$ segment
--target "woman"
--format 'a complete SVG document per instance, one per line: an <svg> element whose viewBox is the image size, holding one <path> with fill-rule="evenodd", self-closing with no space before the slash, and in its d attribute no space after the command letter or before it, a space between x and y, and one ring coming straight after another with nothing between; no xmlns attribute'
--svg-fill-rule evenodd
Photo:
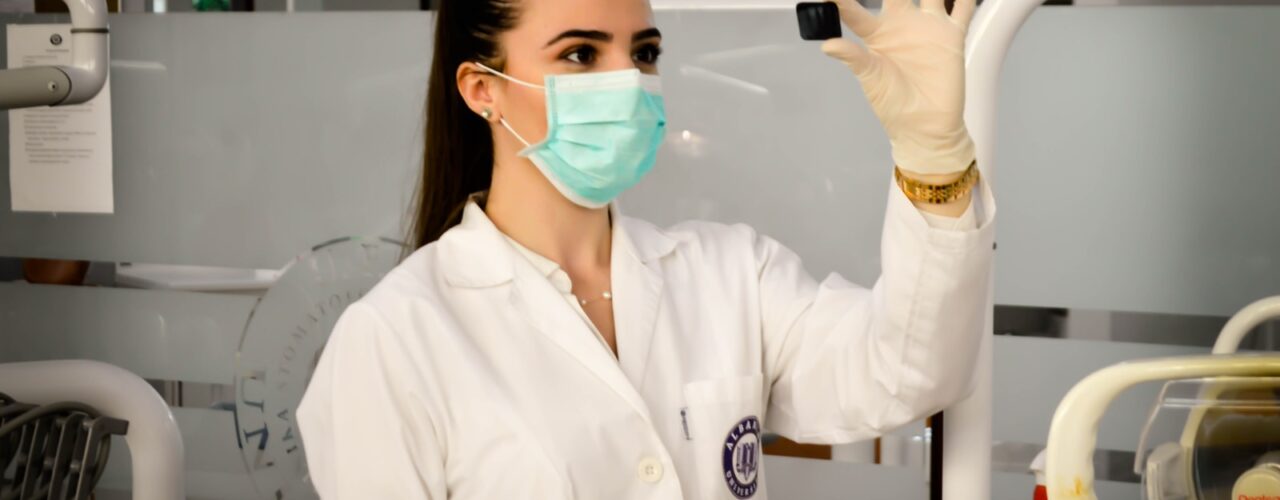
<svg viewBox="0 0 1280 500"><path fill-rule="evenodd" d="M993 204L976 174L972 142L963 124L963 41L974 0L961 0L949 15L940 0L889 0L878 18L850 0L839 3L843 20L867 44L830 40L822 48L851 67L889 134L899 175L891 190L883 237L883 276L868 290L832 275L820 283L805 273L796 254L747 227L691 222L664 229L618 214L609 202L649 171L666 123L656 74L661 38L646 0L444 0L438 13L434 63L429 83L424 172L413 236L417 250L342 315L297 412L313 482L324 499L480 499L765 498L759 439L763 428L804 443L841 443L867 439L941 409L965 395L980 338L992 248Z"/></svg>

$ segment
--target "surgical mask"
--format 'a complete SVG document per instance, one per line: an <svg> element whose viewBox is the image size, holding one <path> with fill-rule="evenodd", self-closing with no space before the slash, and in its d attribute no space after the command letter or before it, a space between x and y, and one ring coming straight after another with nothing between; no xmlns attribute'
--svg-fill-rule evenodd
<svg viewBox="0 0 1280 500"><path fill-rule="evenodd" d="M545 85L536 85L516 79L477 62L481 68L517 84L545 91L548 128L546 138L537 144L530 144L503 118L499 122L526 146L518 155L529 159L566 198L579 205L590 208L603 207L641 180L652 168L665 130L665 110L658 76L642 74L638 69L604 72L545 76Z"/></svg>

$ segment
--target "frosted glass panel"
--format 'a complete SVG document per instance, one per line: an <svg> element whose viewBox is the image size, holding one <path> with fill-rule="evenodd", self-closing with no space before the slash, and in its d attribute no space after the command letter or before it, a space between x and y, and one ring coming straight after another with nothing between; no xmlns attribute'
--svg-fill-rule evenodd
<svg viewBox="0 0 1280 500"><path fill-rule="evenodd" d="M1020 32L1004 68L998 132L996 197L1000 208L996 301L1003 304L1226 316L1254 299L1280 292L1280 235L1273 217L1280 212L1280 143L1271 138L1280 127L1280 100L1273 96L1279 79L1280 7L1212 7L1042 8ZM891 164L886 139L849 71L820 54L815 44L798 41L793 13L784 10L732 11L706 10L660 13L658 21L667 36L664 70L671 133L655 173L623 199L630 212L666 223L693 217L748 223L797 250L814 274L837 271L859 282L871 284L878 270L878 234Z"/></svg>
<svg viewBox="0 0 1280 500"><path fill-rule="evenodd" d="M257 496L252 479L246 468L236 441L234 418L233 412L205 409L174 408L174 414L183 438L185 449L187 500L247 500L266 497ZM122 493L124 499L131 498L125 493L132 490L132 473L129 449L122 438L116 438L112 446L109 464L99 485L99 490Z"/></svg>
<svg viewBox="0 0 1280 500"><path fill-rule="evenodd" d="M111 70L114 126L116 213L110 216L10 213L8 169L0 178L0 255L277 269L310 247L339 237L369 235L399 236L400 218L419 164L421 115L430 50L430 14L418 12L391 13L305 13L112 15ZM8 165L6 140L0 148L0 163ZM7 120L0 120L0 136L7 137ZM0 25L13 20L0 15Z"/></svg>
<svg viewBox="0 0 1280 500"><path fill-rule="evenodd" d="M1280 78L1280 33L1273 29L1280 20L1280 7L1148 7L1042 9L1032 16L1012 48L1004 74L998 155L1001 214L996 292L999 303L1227 316L1254 299L1280 293L1280 193L1280 142L1274 138L1280 127L1280 99L1276 99L1276 83Z"/></svg>
<svg viewBox="0 0 1280 500"><path fill-rule="evenodd" d="M387 241L349 239L332 242L294 260L263 296L0 283L0 362L72 358L94 359L115 364L144 377L207 387L207 398L177 396L183 407L174 409L187 453L188 491L193 498L232 499L259 498L315 499L310 483L305 481L306 466L298 445L293 414L333 326L349 304L361 298L392 266L402 249ZM126 450L117 450L103 488L128 489L131 476ZM8 381L0 380L0 391Z"/></svg>
<svg viewBox="0 0 1280 500"><path fill-rule="evenodd" d="M247 296L87 287L0 283L0 363L70 358L83 358L113 363L148 379L225 384L232 383L236 348L256 298Z"/></svg>
<svg viewBox="0 0 1280 500"><path fill-rule="evenodd" d="M991 493L993 500L1025 500L1033 497L1035 482L1033 477L1029 474L995 473L992 478ZM1122 483L1099 481L1094 484L1096 497L1103 500L1136 500L1142 497L1139 485L1135 483Z"/></svg>
<svg viewBox="0 0 1280 500"><path fill-rule="evenodd" d="M787 457L765 456L765 465L768 496L772 499L843 500L854 498L861 500L924 500L929 499L927 477L923 469L912 467L895 467L868 465Z"/></svg>
<svg viewBox="0 0 1280 500"><path fill-rule="evenodd" d="M1127 360L1208 353L1208 348L1200 348L1116 342L997 336L994 343L993 440L999 442L1033 443L1042 445L1046 442L1052 417L1062 397L1080 380L1098 370ZM1099 426L1097 449L1133 451L1137 448L1138 440L1161 384L1151 383L1136 386L1125 392L1113 402Z"/></svg>
<svg viewBox="0 0 1280 500"><path fill-rule="evenodd" d="M1280 100L1270 95L1280 77L1280 7L1043 9L1023 28L1004 73L998 149L1000 228L996 295L999 303L1089 309L1225 315L1258 296L1280 292L1280 233L1273 219L1280 211L1280 144L1269 136L1280 127ZM431 15L403 13L113 15L112 71L117 214L109 216L10 213L7 167L0 176L0 256L31 256L276 269L313 245L347 235L397 235L420 160L421 106L430 51ZM656 21L665 34L664 74L671 131L654 174L621 200L622 211L664 224L692 218L748 223L796 250L816 276L834 271L869 285L879 272L879 235L892 165L886 139L849 71L799 39L790 9L659 10ZM113 361L150 378L229 384L235 347L254 297L1 285L0 361L82 356ZM1057 399L1084 374L1123 359L1197 352L1160 346L1000 338L996 345L996 439L1042 443ZM921 471L868 472L864 490L844 481L860 474L820 469L773 459L768 480L776 498L801 498L856 491L892 492L894 498L923 498ZM1102 423L1101 448L1132 450L1134 426L1153 396L1138 388ZM236 430L218 414L182 420L193 449L222 450ZM226 481L218 464L198 462L191 483L242 487ZM25 17L0 17L0 23L44 21ZM0 147L0 165L7 165L7 145Z"/></svg>
<svg viewBox="0 0 1280 500"><path fill-rule="evenodd" d="M1261 295L1280 293L1280 232L1268 230L1280 201L1269 189L1280 184L1280 146L1267 135L1280 126L1280 99L1271 98L1280 64L1272 55L1280 48L1280 6L1049 8L1038 10L1020 34L1004 69L998 148L1001 220L996 293L998 303L1111 310L1225 315ZM430 50L430 13L193 14L112 16L117 209L114 216L19 214L0 209L0 255L275 268L309 246L344 235L397 235L418 166L421 105ZM665 10L656 13L667 46L663 67L672 129L655 173L622 200L625 211L665 224L694 217L749 223L798 251L814 274L836 271L864 284L873 281L878 269L878 237L891 168L887 142L851 73L797 37L794 15L787 9ZM0 207L8 207L8 175L0 175Z"/></svg>

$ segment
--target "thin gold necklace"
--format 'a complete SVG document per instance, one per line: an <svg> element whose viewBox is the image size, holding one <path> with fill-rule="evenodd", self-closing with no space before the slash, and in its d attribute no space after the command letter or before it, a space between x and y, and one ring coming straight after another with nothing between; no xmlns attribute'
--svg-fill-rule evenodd
<svg viewBox="0 0 1280 500"><path fill-rule="evenodd" d="M612 295L610 291L603 291L600 297L588 299L584 299L580 298L575 295L581 306L585 306L592 302L596 302L602 300L612 300Z"/></svg>

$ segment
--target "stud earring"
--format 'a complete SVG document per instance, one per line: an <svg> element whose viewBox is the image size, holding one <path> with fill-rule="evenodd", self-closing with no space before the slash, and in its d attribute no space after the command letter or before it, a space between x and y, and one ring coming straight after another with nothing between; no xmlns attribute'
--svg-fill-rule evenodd
<svg viewBox="0 0 1280 500"><path fill-rule="evenodd" d="M481 113L481 116L486 120L490 119L492 115L492 111L488 108L484 108Z"/></svg>

